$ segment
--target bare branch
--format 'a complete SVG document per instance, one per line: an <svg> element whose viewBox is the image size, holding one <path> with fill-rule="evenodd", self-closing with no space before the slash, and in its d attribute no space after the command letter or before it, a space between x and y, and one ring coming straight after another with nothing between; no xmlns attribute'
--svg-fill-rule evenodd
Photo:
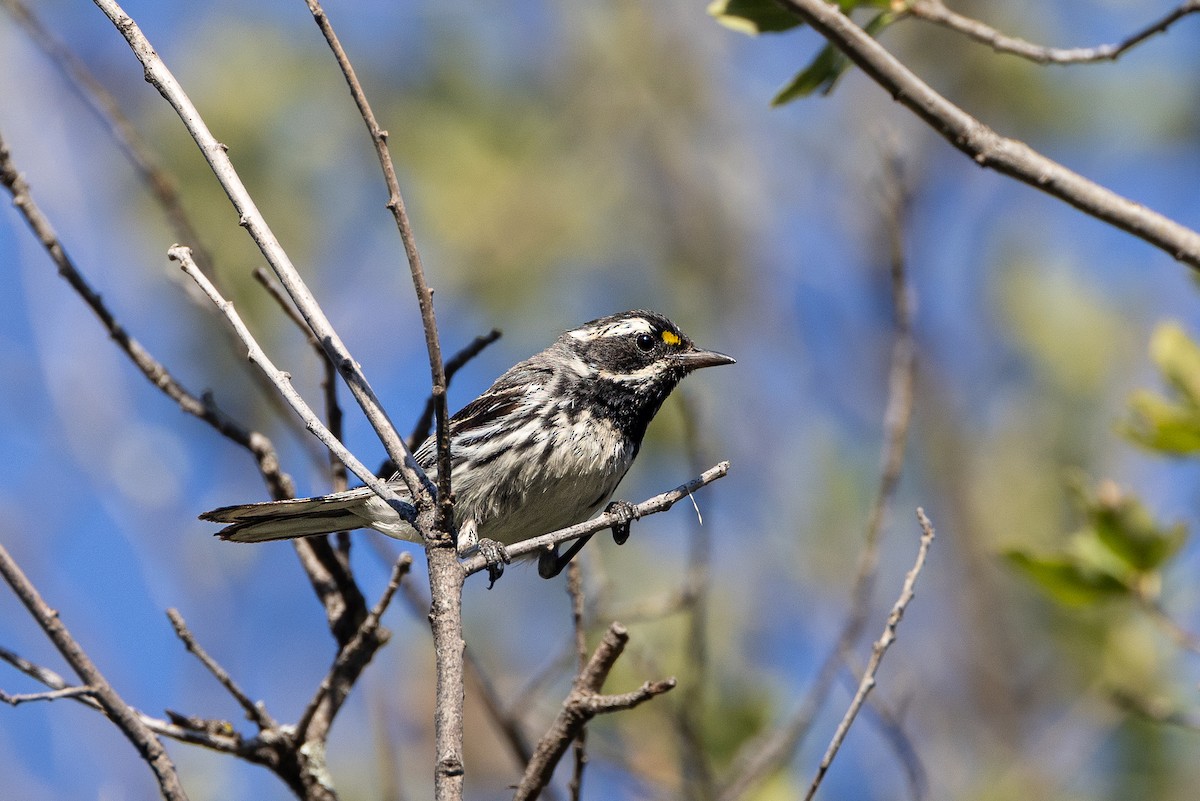
<svg viewBox="0 0 1200 801"><path fill-rule="evenodd" d="M475 337L473 341L463 348L445 363L445 372L447 387L457 372L486 348L500 338L501 332L496 328L485 334ZM424 409L408 440L410 449L414 450L422 444L428 436L432 425L436 405L435 396L431 394L427 401Z"/></svg>
<svg viewBox="0 0 1200 801"><path fill-rule="evenodd" d="M217 731L201 726L189 726L184 723L199 723L198 719L185 718L178 715L172 715L174 722L165 721L135 710L135 714L150 731L183 742L208 748L217 752L233 754L259 764L273 766L277 763L276 750L282 739L278 732L265 732L259 738L245 739L232 730ZM0 660L7 662L30 677L55 690L65 689L71 686L66 680L50 669L35 664L6 649L0 648ZM103 711L101 704L95 699L94 694L82 694L68 697L98 711Z"/></svg>
<svg viewBox="0 0 1200 801"><path fill-rule="evenodd" d="M167 615L177 635L184 644L188 651L192 653L229 693L243 709L247 717L261 729L277 727L276 723L266 710L262 702L255 702L239 687L226 670L217 663L198 643L179 612L175 608L167 609Z"/></svg>
<svg viewBox="0 0 1200 801"><path fill-rule="evenodd" d="M514 558L535 553L557 544L582 537L613 526L623 518L619 514L605 513L584 522L542 535L524 540L509 546L508 553ZM727 460L710 468L695 479L674 489L652 497L635 506L632 519L637 519L668 510L677 502L699 489L727 475L731 464ZM468 576L486 568L484 559L477 555L465 560L462 564Z"/></svg>
<svg viewBox="0 0 1200 801"><path fill-rule="evenodd" d="M209 397L200 398L186 390L162 363L158 361L131 335L118 322L99 294L92 288L64 249L49 221L32 198L28 184L17 170L2 136L0 136L0 181L12 195L14 204L57 267L59 273L91 309L113 340L150 382L180 406L183 411L207 423L228 439L251 451L270 490L275 497L293 497L294 491L292 479L281 470L274 446L265 435L244 427L220 411Z"/></svg>
<svg viewBox="0 0 1200 801"><path fill-rule="evenodd" d="M353 472L378 495L404 509L408 520L415 520L415 512L410 505L400 500L394 491L378 478L332 435L291 384L289 375L275 367L242 320L231 302L224 299L213 284L199 270L186 247L175 245L168 252L168 257L179 263L184 272L196 282L224 315L247 347L250 360L263 371L311 432Z"/></svg>
<svg viewBox="0 0 1200 801"><path fill-rule="evenodd" d="M212 275L212 259L200 244L201 237L182 203L175 181L163 167L134 124L124 113L116 100L103 84L71 49L46 29L23 0L0 0L3 5L34 42L67 79L67 84L103 124L107 126L119 148L133 165L138 176L164 211L168 222L178 240L191 243L198 263L206 274Z"/></svg>
<svg viewBox="0 0 1200 801"><path fill-rule="evenodd" d="M286 294L284 289L268 270L260 266L253 271L253 276L275 302L280 309L302 333L315 353L323 369L322 387L324 398L326 424L330 431L340 441L343 433L343 412L338 401L336 380L337 372L324 349ZM348 483L346 466L331 453L327 453L329 463L331 491L337 492L347 489Z"/></svg>
<svg viewBox="0 0 1200 801"><path fill-rule="evenodd" d="M387 207L392 211L405 251L423 322L429 361L438 438L438 479L439 505L447 521L451 520L452 503L448 416L446 401L447 378L442 359L432 299L433 293L426 280L419 252L416 245L387 143L387 134L378 123L350 61L318 0L305 0L338 63L374 144L389 193Z"/></svg>
<svg viewBox="0 0 1200 801"><path fill-rule="evenodd" d="M884 655L896 637L896 630L908 605L914 596L915 583L924 565L927 553L936 533L923 509L917 508L917 515L922 531L916 559L913 566L906 575L901 592L886 621L883 633L873 646L872 653L851 704L837 728L805 797L805 801L810 801L814 796L864 702L875 684L875 677Z"/></svg>
<svg viewBox="0 0 1200 801"><path fill-rule="evenodd" d="M16 694L10 694L0 690L0 702L8 703L13 706L17 706L23 703L41 701L51 701L64 698L95 697L95 689L89 686L72 686L59 689L36 693Z"/></svg>
<svg viewBox="0 0 1200 801"><path fill-rule="evenodd" d="M446 400L447 379L441 353L431 290L425 276L386 141L387 135L377 122L351 64L318 0L305 0L341 68L375 146L389 194L387 206L392 210L405 250L423 322L430 369L436 423L438 479L436 508L426 517L425 501L429 493L419 494L407 475L416 464L403 464L390 446L387 453L399 465L422 519L417 528L425 540L432 602L430 614L437 669L435 732L437 761L435 769L435 797L440 801L460 800L463 791L464 677L465 642L462 635L461 594L466 575L458 561L455 543L449 422ZM411 462L411 454L405 447L403 456ZM429 479L417 472L426 483Z"/></svg>
<svg viewBox="0 0 1200 801"><path fill-rule="evenodd" d="M675 686L674 678L652 683L647 682L635 692L618 695L601 695L600 690L628 641L628 631L619 623L614 622L610 626L600 644L577 676L559 714L539 743L516 791L513 801L524 801L535 798L548 783L559 760L587 723L595 715L634 707L655 696L667 692Z"/></svg>
<svg viewBox="0 0 1200 801"><path fill-rule="evenodd" d="M146 78L174 108L201 151L240 216L239 221L247 230L338 369L388 453L400 467L400 473L418 510L432 503L431 487L395 429L369 383L301 278L240 179L227 153L227 148L212 135L194 105L133 19L129 17L115 0L93 0L114 24L144 67ZM399 514L411 516L412 512L389 491L382 498L395 506ZM414 526L424 537L431 528L428 521L415 521ZM381 484L371 483L377 493Z"/></svg>
<svg viewBox="0 0 1200 801"><path fill-rule="evenodd" d="M1085 213L1136 236L1193 267L1200 268L1200 233L1126 198L1066 168L1019 141L1001 136L936 92L831 3L820 0L778 0L826 38L886 91L979 165L992 168L1066 202Z"/></svg>
<svg viewBox="0 0 1200 801"><path fill-rule="evenodd" d="M894 330L884 417L885 433L880 455L881 469L877 488L868 517L863 543L850 595L850 606L836 641L822 663L816 679L799 708L778 728L747 743L736 756L719 798L724 801L740 798L754 785L779 768L795 751L829 693L845 655L859 639L866 624L868 608L877 572L879 545L885 521L900 479L912 413L916 366L912 303L908 281L904 238L905 222L908 206L908 192L896 162L892 161L883 186L889 272L894 319Z"/></svg>
<svg viewBox="0 0 1200 801"><path fill-rule="evenodd" d="M299 741L323 740L335 716L358 677L374 655L390 638L390 632L380 626L382 616L412 565L412 554L404 553L395 561L389 581L379 600L362 623L352 639L341 649L295 728Z"/></svg>
<svg viewBox="0 0 1200 801"><path fill-rule="evenodd" d="M186 801L187 796L179 780L175 767L160 741L141 719L138 712L126 703L108 682L83 649L71 635L55 610L50 608L4 547L0 544L0 574L8 584L80 679L91 689L89 696L95 700L107 716L130 741L154 774L163 797L169 801Z"/></svg>
<svg viewBox="0 0 1200 801"><path fill-rule="evenodd" d="M588 658L584 617L585 600L582 583L582 569L578 558L568 564L567 591L571 601L572 621L577 659L577 671L585 671ZM581 726L573 742L573 757L572 776L568 786L569 798L573 801L579 801L581 796L583 777L587 762L586 740L587 728Z"/></svg>
<svg viewBox="0 0 1200 801"><path fill-rule="evenodd" d="M706 722L709 718L708 699L710 664L709 618L712 557L712 535L698 515L691 521L687 562L682 586L676 591L679 607L686 614L685 659L688 672L674 701L676 726L681 743L678 748L683 794L698 801L710 801L717 792L710 750L706 745L704 734ZM703 436L697 410L685 392L682 399L682 415L689 465L693 471L699 471L707 461L702 451ZM666 608L671 608L668 597Z"/></svg>
<svg viewBox="0 0 1200 801"><path fill-rule="evenodd" d="M1048 47L1007 35L980 21L960 14L946 7L942 0L910 0L904 9L914 17L957 31L1000 52L1018 56L1042 64L1072 64L1114 61L1131 49L1157 34L1164 33L1177 21L1200 10L1200 0L1189 0L1143 28L1118 42L1091 47L1065 48Z"/></svg>
<svg viewBox="0 0 1200 801"><path fill-rule="evenodd" d="M523 730L518 716L509 712L486 670L475 656L471 648L464 650L465 675L470 679L487 714L491 718L503 741L507 743L517 764L523 768L531 759L533 750ZM430 600L412 582L402 584L403 596L411 614L422 620L426 620L430 607ZM514 708L523 709L525 704L515 704Z"/></svg>

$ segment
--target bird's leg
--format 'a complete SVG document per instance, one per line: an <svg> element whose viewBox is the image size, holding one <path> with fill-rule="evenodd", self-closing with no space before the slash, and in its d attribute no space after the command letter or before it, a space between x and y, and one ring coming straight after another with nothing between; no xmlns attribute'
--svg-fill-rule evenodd
<svg viewBox="0 0 1200 801"><path fill-rule="evenodd" d="M494 540L485 538L479 538L476 527L476 523L473 519L469 519L459 527L456 545L459 557L464 558L473 551L477 551L485 560L489 577L489 590L504 572L504 565L509 564L511 559L504 545Z"/></svg>
<svg viewBox="0 0 1200 801"><path fill-rule="evenodd" d="M549 579L558 575L571 561L594 535L588 534L576 540L560 555L558 545L549 546L539 554L538 571L542 578ZM615 543L619 545L624 544L630 536L630 523L638 517L635 506L627 501L617 500L609 503L605 510L605 514L612 513L619 519L611 528Z"/></svg>
<svg viewBox="0 0 1200 801"><path fill-rule="evenodd" d="M611 526L614 542L618 545L622 545L627 541L630 535L630 523L638 518L636 507L627 501L615 500L609 503L605 510L606 514L615 514L619 520Z"/></svg>
<svg viewBox="0 0 1200 801"><path fill-rule="evenodd" d="M538 567L539 575L545 579L550 579L555 577L564 569L591 538L592 533L576 539L568 548L566 552L560 555L558 543L548 547L539 554Z"/></svg>

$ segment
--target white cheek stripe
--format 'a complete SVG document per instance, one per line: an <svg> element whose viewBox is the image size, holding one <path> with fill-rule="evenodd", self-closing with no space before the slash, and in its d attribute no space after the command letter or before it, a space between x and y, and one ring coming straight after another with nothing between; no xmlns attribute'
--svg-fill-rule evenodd
<svg viewBox="0 0 1200 801"><path fill-rule="evenodd" d="M664 365L660 362L656 362L635 371L626 373L616 373L605 370L598 371L598 377L616 382L638 382L655 376L662 372Z"/></svg>
<svg viewBox="0 0 1200 801"><path fill-rule="evenodd" d="M625 335L635 333L651 333L655 330L653 325L648 319L637 317L623 320L595 328L585 327L568 332L570 336L582 341L590 341L600 338L605 338Z"/></svg>

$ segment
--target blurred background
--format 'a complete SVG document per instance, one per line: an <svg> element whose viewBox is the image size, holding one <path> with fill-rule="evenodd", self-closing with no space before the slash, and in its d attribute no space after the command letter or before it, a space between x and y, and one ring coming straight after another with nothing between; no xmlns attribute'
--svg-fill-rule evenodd
<svg viewBox="0 0 1200 801"><path fill-rule="evenodd" d="M909 197L901 227L912 294L918 367L908 457L881 544L879 578L853 665L862 665L917 551L916 506L925 507L939 534L874 696L821 789L825 799L1192 799L1200 776L1200 736L1115 702L1120 692L1186 712L1195 708L1199 662L1126 604L1062 607L1002 557L1014 547L1054 552L1081 523L1068 487L1112 478L1163 521L1196 522L1197 464L1152 454L1119 435L1134 390L1163 386L1146 347L1163 319L1200 334L1200 299L1193 272L1160 251L970 162L855 70L830 94L771 109L769 100L823 44L809 29L751 39L715 24L700 2L359 2L326 8L389 135L449 354L495 326L505 334L456 377L449 398L454 410L562 330L603 314L642 306L666 312L701 344L736 356L738 366L693 376L663 410L619 496L636 501L679 484L719 458L733 461L730 476L695 495L713 549L706 618L707 661L698 669L686 614L644 614L683 585L698 523L689 503L639 523L625 548L597 538L584 552L590 623L598 633L614 618L631 626L632 647L606 688L616 693L669 674L682 680L677 692L591 726L585 797L656 799L697 795L675 719L689 703L710 770L722 777L738 749L800 708L844 621L879 470L893 331L888 240L898 187ZM240 720L239 710L174 636L163 610L177 607L207 650L279 719L297 718L334 654L322 613L289 545L222 544L195 515L214 506L267 498L251 458L155 391L114 346L12 209L0 214L0 538L125 699L142 709ZM373 150L335 64L302 2L130 2L126 5L229 150L243 180L403 431L416 421L429 387L419 316ZM71 255L124 325L191 390L272 437L301 495L327 491L326 457L259 384L221 324L165 256L175 236L108 133L10 14L0 13L0 131ZM1195 228L1200 217L1200 23L1189 18L1110 65L1039 67L914 20L891 27L882 41L935 87L987 123L1128 197ZM278 363L316 403L322 370L303 339L249 276L262 261L198 152L113 27L92 4L42 0L37 15L99 76L176 179L222 283ZM396 636L366 672L330 737L330 767L342 799L425 798L431 791L433 664L426 621L397 603L384 620ZM61 700L0 709L0 797L25 800L157 798L151 775L116 729L92 710ZM476 576L464 601L469 646L536 737L557 711L573 670L566 586L518 565L490 593ZM1012 34L1063 47L1115 41L1174 6L1161 0L955 2ZM291 797L268 771L175 742L168 745L192 799ZM857 681L845 670L794 757L749 798L794 798L807 784ZM468 797L501 799L520 774L469 689ZM65 673L58 655L7 588L0 592L0 646ZM1162 605L1184 628L1199 629L1196 544L1188 544L1162 575ZM353 563L370 602L382 591L397 544L365 531L354 536ZM347 443L369 465L384 457L369 428L347 402ZM11 693L40 688L3 665L0 686Z"/></svg>

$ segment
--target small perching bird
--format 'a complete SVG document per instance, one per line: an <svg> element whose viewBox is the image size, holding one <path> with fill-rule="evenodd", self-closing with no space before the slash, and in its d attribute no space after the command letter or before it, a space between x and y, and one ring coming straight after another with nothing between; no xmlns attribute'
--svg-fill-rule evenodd
<svg viewBox="0 0 1200 801"><path fill-rule="evenodd" d="M699 368L735 363L731 357L698 348L665 315L639 310L599 318L560 335L550 347L507 370L491 387L450 419L451 478L460 552L478 542L508 544L569 526L592 517L608 502L639 451L646 429L666 398L685 376ZM199 515L204 520L230 524L217 535L234 542L257 542L311 536L369 527L397 539L422 542L416 531L368 487L323 496L222 507ZM413 453L416 462L436 484L436 438L430 437ZM555 576L577 551L581 541L560 558L556 552L543 555L538 571L546 577ZM398 474L387 482L404 498L408 492ZM508 561L501 547L497 556Z"/></svg>

